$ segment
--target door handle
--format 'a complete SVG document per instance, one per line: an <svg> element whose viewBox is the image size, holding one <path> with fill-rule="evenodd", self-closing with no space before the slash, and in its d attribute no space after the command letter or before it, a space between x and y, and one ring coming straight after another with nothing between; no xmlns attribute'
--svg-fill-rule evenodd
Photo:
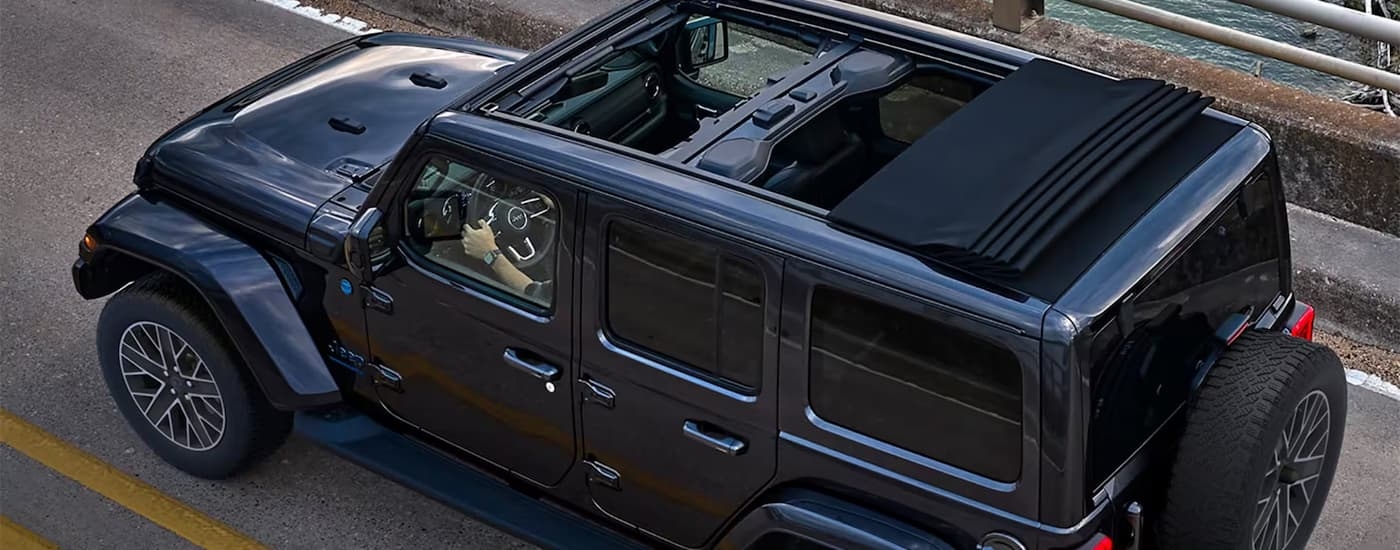
<svg viewBox="0 0 1400 550"><path fill-rule="evenodd" d="M596 460L587 460L583 462L590 468L586 475L586 481L591 484L599 485L614 490L620 490L620 473L616 470Z"/></svg>
<svg viewBox="0 0 1400 550"><path fill-rule="evenodd" d="M507 348L502 356L508 364L525 372L542 381L550 382L558 380L560 376L560 369L540 360L532 353L511 348Z"/></svg>
<svg viewBox="0 0 1400 550"><path fill-rule="evenodd" d="M388 314L392 314L393 310L393 297L388 293L372 286L365 286L367 291L364 298L364 303L366 307Z"/></svg>
<svg viewBox="0 0 1400 550"><path fill-rule="evenodd" d="M595 403L604 408L610 409L614 408L616 394L613 390L589 378L584 378L579 381L584 385L583 401Z"/></svg>
<svg viewBox="0 0 1400 550"><path fill-rule="evenodd" d="M708 426L704 426L699 422L692 420L686 420L683 425L683 430L686 436L690 438L727 455L735 456L743 453L746 449L746 442L734 436Z"/></svg>

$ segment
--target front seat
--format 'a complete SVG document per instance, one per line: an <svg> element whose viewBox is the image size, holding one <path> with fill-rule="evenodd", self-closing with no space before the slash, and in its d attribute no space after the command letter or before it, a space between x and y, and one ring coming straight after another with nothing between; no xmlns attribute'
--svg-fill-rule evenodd
<svg viewBox="0 0 1400 550"><path fill-rule="evenodd" d="M859 184L858 171L863 162L864 150L862 141L856 136L846 131L837 113L825 113L808 123L778 144L773 154L771 174L762 183L762 188L823 208L831 208Z"/></svg>

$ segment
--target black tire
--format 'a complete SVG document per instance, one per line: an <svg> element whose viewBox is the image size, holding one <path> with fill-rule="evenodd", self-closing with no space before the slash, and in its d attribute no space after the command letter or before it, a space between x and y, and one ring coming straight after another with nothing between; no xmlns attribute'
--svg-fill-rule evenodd
<svg viewBox="0 0 1400 550"><path fill-rule="evenodd" d="M285 440L291 428L291 415L274 409L264 397L219 323L199 296L172 275L158 274L141 279L108 300L98 321L97 340L100 362L106 384L122 415L147 445L166 462L190 474L207 479L224 479L274 452ZM147 352L162 327L189 346L170 345L183 351L169 356L179 356L192 379L173 378L164 380L137 372L146 370L137 365L132 348L123 348L124 337L141 339L136 346ZM186 419L179 426L193 425L188 416L197 402L209 421L176 436L177 419ZM210 388L204 380L211 380L220 400L204 398L182 387L178 396L173 392L177 386L200 384L196 388ZM154 393L163 400L169 388L169 405L152 397L143 403L133 392L148 393L153 384L159 384ZM158 415L157 408L171 413L163 417L162 430L144 414L143 407ZM154 351L140 357L166 357L158 342ZM215 438L216 425L222 422L222 429ZM160 362L142 363L148 368ZM221 407L223 418L215 418Z"/></svg>
<svg viewBox="0 0 1400 550"><path fill-rule="evenodd" d="M1160 549L1232 549L1277 548L1297 550L1304 548L1323 507L1336 467L1345 427L1347 386L1341 362L1329 348L1280 333L1248 331L1235 342L1210 373L1187 413L1185 427L1170 474L1163 513L1157 533ZM1255 529L1257 520L1279 526L1269 502L1304 502L1308 504L1296 526L1284 531L1284 544ZM1293 458L1311 458L1322 452L1321 459L1292 462L1285 455L1283 468L1275 467L1275 457L1284 446L1285 429L1304 442L1287 445ZM1325 436L1319 430L1324 424L1328 427Z"/></svg>

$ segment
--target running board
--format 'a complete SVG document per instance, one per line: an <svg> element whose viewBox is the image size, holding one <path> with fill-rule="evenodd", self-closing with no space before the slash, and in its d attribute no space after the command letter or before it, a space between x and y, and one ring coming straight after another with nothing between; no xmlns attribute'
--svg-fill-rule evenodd
<svg viewBox="0 0 1400 550"><path fill-rule="evenodd" d="M521 539L545 548L646 548L637 542L621 534L591 523L586 519L521 493L487 474L477 471L410 438L387 429L373 419L361 414L351 414L334 418L307 413L296 413L295 428L297 432L349 460L427 495L476 519Z"/></svg>

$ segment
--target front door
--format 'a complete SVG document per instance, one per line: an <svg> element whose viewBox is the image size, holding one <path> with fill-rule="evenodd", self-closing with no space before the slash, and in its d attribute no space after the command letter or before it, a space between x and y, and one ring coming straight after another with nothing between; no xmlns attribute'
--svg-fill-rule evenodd
<svg viewBox="0 0 1400 550"><path fill-rule="evenodd" d="M586 481L594 503L605 512L640 529L684 546L701 546L774 476L776 461L776 374L779 285L782 268L780 259L668 217L603 197L589 196L583 287L581 403Z"/></svg>
<svg viewBox="0 0 1400 550"><path fill-rule="evenodd" d="M573 328L572 285L576 190L532 171L470 151L444 145L417 156L409 181L400 183L385 223L401 227L392 259L377 269L369 289L367 315L372 357L368 365L383 406L396 416L449 443L543 485L558 484L574 461L573 379L570 373Z"/></svg>

